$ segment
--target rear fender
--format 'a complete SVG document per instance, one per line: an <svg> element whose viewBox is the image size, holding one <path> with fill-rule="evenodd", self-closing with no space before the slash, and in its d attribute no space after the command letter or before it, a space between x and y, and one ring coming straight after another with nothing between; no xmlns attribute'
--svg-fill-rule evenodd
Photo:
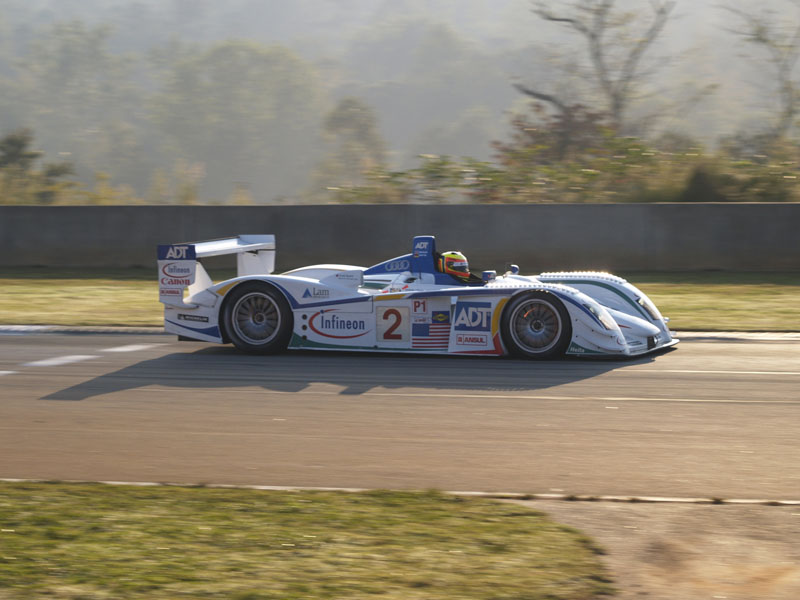
<svg viewBox="0 0 800 600"><path fill-rule="evenodd" d="M280 293L286 300L291 305L292 300L281 287L275 285L266 279L250 277L243 277L218 284L213 291L218 295L222 295L223 297L217 312L220 334L223 343L230 343L231 339L227 330L227 326L221 316L225 314L225 308L232 295L231 292L244 284L255 281L260 282L270 287Z"/></svg>

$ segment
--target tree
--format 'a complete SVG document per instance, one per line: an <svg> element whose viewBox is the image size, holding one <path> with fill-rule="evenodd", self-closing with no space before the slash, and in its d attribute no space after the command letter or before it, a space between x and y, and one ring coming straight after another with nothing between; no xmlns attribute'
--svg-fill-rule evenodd
<svg viewBox="0 0 800 600"><path fill-rule="evenodd" d="M205 174L201 196L219 200L228 197L237 185L246 185L260 201L280 195L293 193L305 179L319 156L319 132L322 97L321 86L312 67L286 48L265 46L243 41L226 41L201 52L175 53L176 59L162 68L162 86L152 103L154 120L165 137L166 151L202 168Z"/></svg>
<svg viewBox="0 0 800 600"><path fill-rule="evenodd" d="M34 137L30 129L19 129L0 138L0 204L52 204L60 193L65 191L72 185L68 182L60 181L65 177L73 174L73 167L69 162L47 163L39 170L35 170L35 163L43 156L42 152L31 149Z"/></svg>
<svg viewBox="0 0 800 600"><path fill-rule="evenodd" d="M27 173L31 168L34 162L41 157L42 153L30 149L33 139L33 135L30 129L20 129L20 130L10 133L0 139L0 169L17 169L22 172Z"/></svg>
<svg viewBox="0 0 800 600"><path fill-rule="evenodd" d="M626 120L628 110L649 72L643 67L643 58L662 32L675 5L672 0L650 0L651 14L648 18L641 13L626 11L615 8L616 0L577 0L563 7L554 7L550 2L535 0L533 12L543 20L564 25L584 39L591 67L591 76L604 101L603 110L609 114L614 128L623 133L631 130L633 125ZM514 86L521 92L535 99L549 104L562 114L564 121L571 120L571 104L551 92L518 83Z"/></svg>
<svg viewBox="0 0 800 600"><path fill-rule="evenodd" d="M41 146L69 157L80 177L86 182L91 181L98 170L113 173L116 180L131 184L146 184L148 170L153 164L153 156L143 146L142 140L147 134L142 93L133 85L132 60L113 54L108 49L110 30L105 27L91 27L79 21L55 24L36 32L29 52L20 59L16 84L13 89L19 122L10 125L35 127Z"/></svg>
<svg viewBox="0 0 800 600"><path fill-rule="evenodd" d="M509 142L495 142L494 146L498 152L498 160L507 166L516 165L521 161L524 168L533 169L539 165L550 165L563 161L581 161L584 157L592 155L596 150L604 145L611 129L602 113L595 113L580 105L564 106L564 111L555 115L544 115L540 107L534 107L536 122L525 116L517 115L512 120L512 134Z"/></svg>
<svg viewBox="0 0 800 600"><path fill-rule="evenodd" d="M377 119L372 108L357 98L348 97L342 99L327 115L323 124L323 130L329 150L317 168L314 177L312 198L325 190L356 187L364 185L369 174L385 168L385 144L378 130Z"/></svg>
<svg viewBox="0 0 800 600"><path fill-rule="evenodd" d="M511 105L515 98L515 91L508 86L507 70L512 59L508 54L489 52L473 43L450 26L434 22L427 18L403 18L365 28L352 38L344 65L347 70L340 92L359 97L380 113L382 133L391 145L393 163L404 168L411 168L421 153L463 155L489 157L489 143L500 125L498 116ZM490 113L490 125L482 120L477 129L469 120L482 110ZM402 12L402 8L391 2L388 8ZM433 4L414 1L420 6ZM462 2L452 5L461 9Z"/></svg>
<svg viewBox="0 0 800 600"><path fill-rule="evenodd" d="M760 135L759 145L765 146L787 135L795 123L798 110L798 86L795 80L794 71L800 56L800 22L797 18L786 20L784 11L780 14L767 10L749 12L733 7L724 7L730 12L738 17L742 24L742 28L734 31L736 35L757 46L766 52L771 74L774 79L774 86L778 92L779 108L769 129ZM789 3L794 6L800 17L800 1L793 0Z"/></svg>

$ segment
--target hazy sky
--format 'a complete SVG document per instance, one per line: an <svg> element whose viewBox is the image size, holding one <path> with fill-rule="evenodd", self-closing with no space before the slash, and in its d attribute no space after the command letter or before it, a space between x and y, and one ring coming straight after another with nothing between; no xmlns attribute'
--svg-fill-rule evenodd
<svg viewBox="0 0 800 600"><path fill-rule="evenodd" d="M108 51L125 55L137 68L132 84L146 98L160 90L148 53L178 38L197 56L221 40L249 39L265 46L283 44L307 63L323 105L316 114L321 118L342 96L356 96L373 108L393 166L404 169L416 163L418 154L444 154L489 160L493 155L492 142L508 136L512 111L528 110L529 100L511 86L515 80L602 110L601 96L591 89L592 73L588 65L585 40L565 26L544 21L532 13L530 0L226 0L0 0L0 73L11 91L27 76L13 66L48 33L54 23L79 20L91 26L109 25ZM772 10L789 27L796 26L800 12L789 0L677 0L671 19L648 54L645 66L655 67L633 112L640 116L657 113L650 135L667 131L691 135L711 147L722 137L742 131L755 132L768 126L777 105L775 77L762 49L731 32L740 25L734 15L720 5L751 11ZM37 102L56 102L36 113L29 110L30 99L3 106L0 122L4 131L25 125L32 128L48 153L73 150L67 137L48 139L41 116L64 111L57 124L70 120L63 96L33 91ZM649 0L618 0L618 5L646 17L650 12ZM159 143L151 131L125 129L144 149ZM87 158L82 173L107 168ZM569 73L563 65L582 64L586 70ZM137 179L147 179L149 171L143 166ZM553 7L569 5L564 0L551 2ZM123 154L119 164L131 164Z"/></svg>

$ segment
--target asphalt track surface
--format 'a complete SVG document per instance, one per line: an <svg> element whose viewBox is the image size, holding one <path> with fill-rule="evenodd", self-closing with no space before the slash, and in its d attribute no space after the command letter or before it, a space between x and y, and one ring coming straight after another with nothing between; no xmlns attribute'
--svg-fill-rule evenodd
<svg viewBox="0 0 800 600"><path fill-rule="evenodd" d="M0 335L0 478L96 480L482 491L638 496L780 499L800 499L800 341L685 341L665 353L626 361L576 359L548 362L502 359L307 352L261 357L243 355L231 347L177 342L172 335L79 335L41 333L29 335Z"/></svg>

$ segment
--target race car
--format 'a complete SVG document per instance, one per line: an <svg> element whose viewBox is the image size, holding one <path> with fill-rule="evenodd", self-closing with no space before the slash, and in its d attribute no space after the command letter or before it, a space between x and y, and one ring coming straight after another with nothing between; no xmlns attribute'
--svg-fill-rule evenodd
<svg viewBox="0 0 800 600"><path fill-rule="evenodd" d="M483 271L480 277L470 271L466 256L456 251L437 252L434 235L414 236L410 252L369 267L335 264L317 264L274 275L276 244L274 235L241 235L235 238L158 246L159 296L164 306L164 330L179 335L179 339L232 344L247 353L264 354L303 349L462 355L515 356L546 360L566 355L591 356L636 356L670 347L678 343L659 311L646 295L622 278L600 272L551 272L523 277L515 264L500 276L494 271ZM237 255L237 277L216 283L212 281L200 260L226 254Z"/></svg>

